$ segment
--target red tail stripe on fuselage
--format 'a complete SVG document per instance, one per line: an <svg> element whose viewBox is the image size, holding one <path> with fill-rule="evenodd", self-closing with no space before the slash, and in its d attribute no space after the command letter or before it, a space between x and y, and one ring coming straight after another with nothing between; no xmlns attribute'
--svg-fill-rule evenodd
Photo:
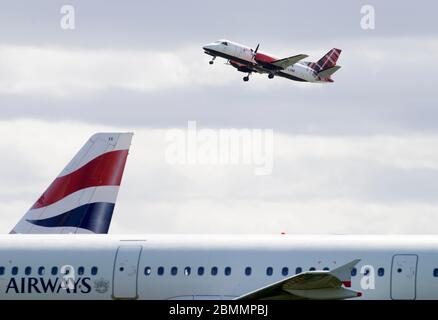
<svg viewBox="0 0 438 320"><path fill-rule="evenodd" d="M75 192L85 188L101 186L119 186L121 181L128 153L128 150L117 150L102 154L75 171L64 176L56 178L40 198L36 202L32 207L32 210L50 205Z"/></svg>

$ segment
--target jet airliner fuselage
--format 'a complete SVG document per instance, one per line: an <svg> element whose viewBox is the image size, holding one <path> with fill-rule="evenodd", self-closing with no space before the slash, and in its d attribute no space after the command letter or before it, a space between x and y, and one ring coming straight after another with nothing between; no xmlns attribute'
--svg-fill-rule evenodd
<svg viewBox="0 0 438 320"><path fill-rule="evenodd" d="M328 273L355 259L360 259L351 270L351 280L343 282L342 287L359 292L352 298L365 299L438 299L438 236L335 236L243 235L239 236L227 235L137 235L9 235L0 237L0 299L233 299L302 273L309 275ZM318 298L318 294L346 294L338 291L313 290L303 287L293 288L294 283L286 283L274 297L272 289L265 298L289 299Z"/></svg>

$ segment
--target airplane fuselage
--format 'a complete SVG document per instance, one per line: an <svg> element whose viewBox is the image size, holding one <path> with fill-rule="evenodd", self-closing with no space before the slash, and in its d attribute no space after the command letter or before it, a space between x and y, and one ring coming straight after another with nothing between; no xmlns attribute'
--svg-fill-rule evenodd
<svg viewBox="0 0 438 320"><path fill-rule="evenodd" d="M438 299L438 236L355 236L223 235L128 235L17 235L0 236L0 299L232 299L300 272L311 270L331 270L354 259L361 259L351 280L351 289L362 292L360 299Z"/></svg>

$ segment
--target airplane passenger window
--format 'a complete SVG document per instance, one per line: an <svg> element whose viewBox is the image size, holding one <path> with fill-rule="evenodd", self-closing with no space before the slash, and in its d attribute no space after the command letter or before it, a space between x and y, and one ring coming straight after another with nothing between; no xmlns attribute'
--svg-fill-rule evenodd
<svg viewBox="0 0 438 320"><path fill-rule="evenodd" d="M38 269L38 275L44 275L45 271L45 268L42 266L41 265Z"/></svg>
<svg viewBox="0 0 438 320"><path fill-rule="evenodd" d="M18 273L18 267L16 266L14 266L11 271L12 275L17 275Z"/></svg>
<svg viewBox="0 0 438 320"><path fill-rule="evenodd" d="M269 276L272 276L273 272L273 268L272 267L268 267L266 270L266 274Z"/></svg>
<svg viewBox="0 0 438 320"><path fill-rule="evenodd" d="M160 266L161 267L158 267L157 272L158 276L159 274L160 276L164 274L164 267Z"/></svg>
<svg viewBox="0 0 438 320"><path fill-rule="evenodd" d="M82 266L81 265L78 269L78 275L83 275L85 270L86 269Z"/></svg>
<svg viewBox="0 0 438 320"><path fill-rule="evenodd" d="M226 267L224 271L225 275L228 276L231 274L231 267Z"/></svg>
<svg viewBox="0 0 438 320"><path fill-rule="evenodd" d="M5 269L5 267L1 266L0 269L0 275L4 275Z"/></svg>
<svg viewBox="0 0 438 320"><path fill-rule="evenodd" d="M31 268L32 267L28 266L25 268L25 275L30 275L31 273Z"/></svg>
<svg viewBox="0 0 438 320"><path fill-rule="evenodd" d="M312 267L308 270L311 271L315 271L316 270L315 267Z"/></svg>
<svg viewBox="0 0 438 320"><path fill-rule="evenodd" d="M296 274L298 274L302 272L302 268L301 267L297 267L295 271Z"/></svg>
<svg viewBox="0 0 438 320"><path fill-rule="evenodd" d="M215 266L211 268L211 275L216 276L218 272L218 268Z"/></svg>
<svg viewBox="0 0 438 320"><path fill-rule="evenodd" d="M352 277L356 276L357 272L357 269L355 268L354 267L351 271L351 275Z"/></svg>
<svg viewBox="0 0 438 320"><path fill-rule="evenodd" d="M323 270L325 271L329 271L329 268L328 267L324 267Z"/></svg>
<svg viewBox="0 0 438 320"><path fill-rule="evenodd" d="M435 268L433 271L433 273L434 277L438 277L438 268Z"/></svg>
<svg viewBox="0 0 438 320"><path fill-rule="evenodd" d="M379 268L378 271L378 276L381 277L384 275L384 268Z"/></svg>
<svg viewBox="0 0 438 320"><path fill-rule="evenodd" d="M151 274L151 267L147 266L146 268L145 266L144 273L147 277L148 276Z"/></svg>
<svg viewBox="0 0 438 320"><path fill-rule="evenodd" d="M171 275L175 276L176 274L177 276L177 267L175 266L171 268Z"/></svg>
<svg viewBox="0 0 438 320"><path fill-rule="evenodd" d="M364 273L364 275L369 275L370 271L369 269L366 269Z"/></svg>
<svg viewBox="0 0 438 320"><path fill-rule="evenodd" d="M53 268L52 266L51 273L53 275L57 275L58 271L58 269L55 265Z"/></svg>
<svg viewBox="0 0 438 320"><path fill-rule="evenodd" d="M199 267L198 270L198 272L197 272L199 276L202 276L204 273L204 267Z"/></svg>
<svg viewBox="0 0 438 320"><path fill-rule="evenodd" d="M184 275L187 276L189 276L191 273L191 268L189 267L185 267L184 271Z"/></svg>
<svg viewBox="0 0 438 320"><path fill-rule="evenodd" d="M245 270L245 274L246 276L250 276L252 271L251 267L246 267Z"/></svg>
<svg viewBox="0 0 438 320"><path fill-rule="evenodd" d="M283 276L287 276L289 272L289 271L288 267L283 267L282 270L282 274Z"/></svg>
<svg viewBox="0 0 438 320"><path fill-rule="evenodd" d="M98 268L95 266L94 265L91 269L91 273L92 275L96 275L98 272Z"/></svg>

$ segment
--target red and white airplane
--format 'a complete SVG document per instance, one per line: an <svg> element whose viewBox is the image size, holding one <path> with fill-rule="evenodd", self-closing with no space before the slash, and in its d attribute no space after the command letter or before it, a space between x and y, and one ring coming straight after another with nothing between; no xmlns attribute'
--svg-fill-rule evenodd
<svg viewBox="0 0 438 320"><path fill-rule="evenodd" d="M243 77L243 81L249 81L249 76L253 73L267 73L271 80L274 76L278 76L301 82L333 82L330 76L342 67L335 64L341 53L340 49L333 48L317 62L307 62L303 61L309 55L301 54L281 59L265 53L258 52L259 44L255 49L224 39L208 44L203 47L205 53L213 57L209 63L212 64L217 56L227 59L229 64L241 72L247 73L247 76Z"/></svg>

